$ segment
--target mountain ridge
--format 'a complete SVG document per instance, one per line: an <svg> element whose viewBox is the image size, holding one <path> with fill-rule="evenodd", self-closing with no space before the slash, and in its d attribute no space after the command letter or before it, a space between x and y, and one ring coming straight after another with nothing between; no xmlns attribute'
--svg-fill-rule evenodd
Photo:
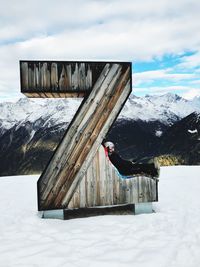
<svg viewBox="0 0 200 267"><path fill-rule="evenodd" d="M16 103L8 102L4 102L0 103L0 123L1 133L11 128L15 125L28 121L32 122L43 119L50 127L58 123L69 123L73 117L76 111L81 103L82 99L36 99L20 98ZM159 121L166 125L170 125L195 111L200 112L200 97L193 100L187 100L175 94L168 93L160 96L151 96L147 95L144 97L138 97L132 94L129 98L121 112L118 118L125 119L148 121Z"/></svg>
<svg viewBox="0 0 200 267"><path fill-rule="evenodd" d="M114 142L121 156L128 159L136 158L141 160L146 157L165 156L175 159L170 162L197 164L200 163L198 156L199 146L199 141L193 138L200 130L199 126L200 120L200 99L195 99L196 105L191 101L185 100L178 96L170 94L166 94L162 96L148 96L141 98L131 95L122 111L110 130L106 138ZM45 99L38 99L34 100L26 98L22 98L14 104L8 103L0 104L0 175L31 174L41 172L44 168L49 160L64 134L70 121L74 115L81 102L81 99L55 99L51 100ZM177 137L186 144L183 150L180 146L172 146ZM180 133L186 129L188 132L185 136ZM175 127L177 123L180 127ZM186 152L191 149L191 153ZM190 154L189 158L186 154Z"/></svg>

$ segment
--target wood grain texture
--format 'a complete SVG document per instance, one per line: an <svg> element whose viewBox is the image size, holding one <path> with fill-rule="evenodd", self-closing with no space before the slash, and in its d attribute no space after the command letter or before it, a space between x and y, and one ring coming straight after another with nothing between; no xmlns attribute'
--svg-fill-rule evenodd
<svg viewBox="0 0 200 267"><path fill-rule="evenodd" d="M55 93L63 93L61 97L68 97L68 95L63 94L65 92L73 94L74 92L75 96L73 97L83 97L76 93L79 92L84 92L85 94L92 89L93 86L96 81L96 77L102 70L106 63L101 62L97 63L91 62L74 62L40 61L20 61L21 90L22 93L27 94L28 97L36 97L29 94L32 93L38 93L42 97L51 97L50 94ZM41 94L47 92L47 96Z"/></svg>
<svg viewBox="0 0 200 267"><path fill-rule="evenodd" d="M60 93L56 92L51 93L53 92L44 92L46 93L38 92L39 93L35 92L26 92L23 94L30 98L81 98L85 97L86 93L84 92L68 92L62 93L64 92Z"/></svg>
<svg viewBox="0 0 200 267"><path fill-rule="evenodd" d="M71 209L67 209L63 210L64 218L64 220L72 219L76 218L80 218L93 216L112 215L127 215L127 214L131 215L135 214L135 205L133 204L124 204L126 205L122 205L107 207L94 207L88 208Z"/></svg>
<svg viewBox="0 0 200 267"><path fill-rule="evenodd" d="M76 189L93 159L102 141L126 100L131 91L130 80L131 71L129 65L124 69L121 64L106 64L91 92L85 101L79 113L75 116L74 120L56 151L49 164L43 173L39 181L39 209L44 209L66 207L75 192ZM104 203L109 203L110 194L100 195L100 198L102 198ZM90 182L89 188L94 188L94 184L96 180ZM104 183L101 187L105 187ZM87 196L90 198L91 194Z"/></svg>
<svg viewBox="0 0 200 267"><path fill-rule="evenodd" d="M152 202L157 201L157 193L156 189L157 185L157 180L142 176L125 179L119 174L117 170L112 164L106 156L102 145L97 152L86 173L82 179L75 192L71 200L68 205L69 209L79 208L101 206L109 206L123 204L133 204L143 202Z"/></svg>
<svg viewBox="0 0 200 267"><path fill-rule="evenodd" d="M125 103L131 91L131 64L127 63L85 63L81 62L77 63L39 62L20 62L22 92L29 97L57 98L68 97L85 97L85 98L67 130L62 140L44 171L38 181L38 209L43 210L67 208L73 209L128 204L157 201L158 197L157 185L157 181L151 179L146 177L135 177L128 179L123 179L116 169L110 162L106 156L104 150L101 145L102 141Z"/></svg>

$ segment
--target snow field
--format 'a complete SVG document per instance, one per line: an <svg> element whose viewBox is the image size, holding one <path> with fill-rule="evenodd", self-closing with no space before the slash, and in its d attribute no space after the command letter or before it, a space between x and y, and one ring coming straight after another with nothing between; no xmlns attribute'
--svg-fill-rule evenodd
<svg viewBox="0 0 200 267"><path fill-rule="evenodd" d="M200 166L162 167L159 185L159 202L154 204L155 213L151 214L106 216L93 217L66 221L49 219L40 219L37 213L36 183L39 176L28 176L0 177L0 267L31 267L42 266L55 267L72 266L76 267L105 266L122 267L126 266L143 267L200 267L200 257L199 253L200 241L200 199L199 195L200 189Z"/></svg>

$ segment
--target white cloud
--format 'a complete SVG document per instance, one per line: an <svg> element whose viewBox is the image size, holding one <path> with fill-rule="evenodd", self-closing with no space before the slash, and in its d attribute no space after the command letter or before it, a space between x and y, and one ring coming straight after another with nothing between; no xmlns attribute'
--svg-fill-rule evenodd
<svg viewBox="0 0 200 267"><path fill-rule="evenodd" d="M150 83L157 80L167 80L176 81L180 81L197 78L198 77L197 74L185 73L172 73L172 69L163 69L159 70L147 71L137 73L133 73L133 84L137 86L143 83Z"/></svg>
<svg viewBox="0 0 200 267"><path fill-rule="evenodd" d="M60 0L56 1L48 0L23 0L16 2L13 0L8 0L1 3L0 18L1 18L0 37L0 78L1 82L0 86L0 90L17 91L19 90L19 68L18 63L19 59L57 59L68 60L72 59L113 60L126 60L133 61L140 60L148 60L161 57L166 54L180 54L187 50L193 50L200 51L200 37L199 33L200 23L199 16L200 2L196 0L178 0L174 1L162 0L158 1L148 0L129 0L125 1L119 0L102 1L94 0ZM136 76L136 83L141 81L141 79L187 79L187 74L171 74L167 71L161 70ZM200 60L197 52L196 58L189 58L199 64ZM187 64L187 57L185 61Z"/></svg>
<svg viewBox="0 0 200 267"><path fill-rule="evenodd" d="M153 95L161 95L169 92L174 93L178 91L180 96L183 96L184 98L192 98L192 92L193 92L193 96L200 94L200 89L192 88L189 86L167 86L159 87L155 86L145 87L134 87L133 85L133 93L136 95L142 95L146 94ZM195 95L194 93L195 91L196 93ZM190 96L191 94L191 97Z"/></svg>
<svg viewBox="0 0 200 267"><path fill-rule="evenodd" d="M200 77L199 75L199 79L198 79L191 81L190 82L191 85L196 85L200 87Z"/></svg>
<svg viewBox="0 0 200 267"><path fill-rule="evenodd" d="M190 56L186 56L182 58L182 62L183 63L179 64L179 67L185 68L189 68L200 67L200 50L194 54Z"/></svg>
<svg viewBox="0 0 200 267"><path fill-rule="evenodd" d="M138 0L116 1L88 1L84 0L70 1L40 1L36 0L32 1L20 1L16 6L12 0L8 0L3 4L0 12L4 14L4 27L1 27L0 34L0 39L8 42L16 38L20 40L30 40L34 50L39 49L45 50L47 42L51 46L47 50L56 56L60 47L59 53L64 56L68 50L67 57L73 49L73 54L77 54L77 50L72 48L79 48L78 53L83 57L88 55L88 51L93 50L97 57L110 57L136 59L148 59L154 56L161 56L165 53L178 53L190 46L196 47L200 39L198 36L193 34L200 24L197 9L198 1L190 1L191 6L188 6L188 1L174 1L173 3L165 0L157 1ZM83 49L80 47L83 41ZM51 35L52 39L48 40ZM63 50L64 47L68 48Z"/></svg>
<svg viewBox="0 0 200 267"><path fill-rule="evenodd" d="M187 91L187 92L182 95L185 99L192 99L197 96L200 96L200 88L198 89L191 89Z"/></svg>

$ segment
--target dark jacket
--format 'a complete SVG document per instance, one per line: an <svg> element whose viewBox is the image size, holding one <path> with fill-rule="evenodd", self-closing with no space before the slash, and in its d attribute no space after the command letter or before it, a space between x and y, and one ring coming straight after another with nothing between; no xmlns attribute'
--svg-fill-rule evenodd
<svg viewBox="0 0 200 267"><path fill-rule="evenodd" d="M109 158L112 163L118 170L122 175L127 175L132 174L133 168L133 163L120 157L120 155L115 152L111 153L113 154L108 154Z"/></svg>
<svg viewBox="0 0 200 267"><path fill-rule="evenodd" d="M155 176L155 177L159 175L158 172L159 171L155 168L154 164L135 164L130 161L124 159L120 157L120 155L115 152L111 152L113 153L108 153L109 158L113 165L118 169L119 173L126 176L129 175L136 175L141 174L149 176Z"/></svg>

